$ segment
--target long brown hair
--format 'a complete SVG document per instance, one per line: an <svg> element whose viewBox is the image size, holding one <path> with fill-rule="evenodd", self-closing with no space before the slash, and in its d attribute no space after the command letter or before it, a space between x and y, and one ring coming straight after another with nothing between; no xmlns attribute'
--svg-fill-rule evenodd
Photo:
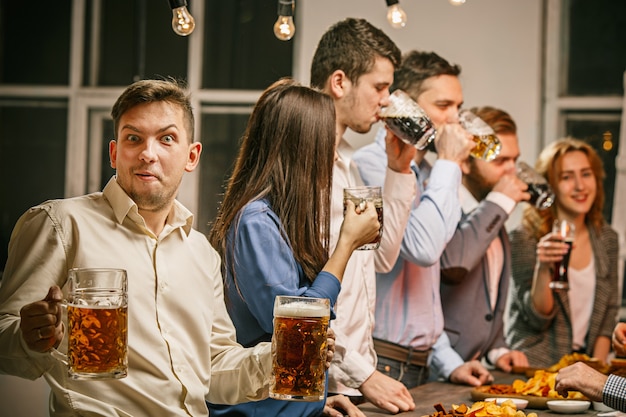
<svg viewBox="0 0 626 417"><path fill-rule="evenodd" d="M301 85L290 79L282 79L268 87L257 102L249 120L236 161L233 173L228 182L224 198L209 236L210 243L220 252L224 264L229 266L234 278L233 259L224 259L227 252L226 237L229 229L237 226L238 213L249 202L266 198L282 223L283 230L291 245L296 260L300 263L307 278L313 280L328 260L329 231L330 227L330 204L335 143L335 113L332 98L318 91Z"/></svg>
<svg viewBox="0 0 626 417"><path fill-rule="evenodd" d="M583 152L588 158L596 183L596 194L595 199L585 219L586 223L591 227L598 229L605 223L603 211L605 196L603 185L605 174L602 161L595 149L584 141L568 137L549 144L540 154L535 165L535 170L549 181L550 186L554 189L558 188L559 175L561 168L562 157L569 152L578 151ZM532 206L528 206L524 212L522 223L528 230L533 232L536 238L538 239L551 231L553 222L556 217L556 203L551 208L541 211Z"/></svg>

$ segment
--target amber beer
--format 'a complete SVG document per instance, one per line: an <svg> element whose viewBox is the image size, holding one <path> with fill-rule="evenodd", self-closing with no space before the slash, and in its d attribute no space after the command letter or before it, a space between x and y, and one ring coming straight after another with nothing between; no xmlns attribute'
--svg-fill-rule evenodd
<svg viewBox="0 0 626 417"><path fill-rule="evenodd" d="M493 129L479 117L467 109L462 109L459 113L459 122L466 131L472 135L472 138L476 145L469 154L474 157L489 162L495 159L499 154L502 146Z"/></svg>
<svg viewBox="0 0 626 417"><path fill-rule="evenodd" d="M125 270L112 268L74 268L69 271L68 281L67 314L68 347L64 362L68 364L68 373L71 379L81 379L122 378L127 376L128 299L127 292L127 275Z"/></svg>
<svg viewBox="0 0 626 417"><path fill-rule="evenodd" d="M104 374L110 375L116 379L127 375L127 306L121 306L109 308L105 307L75 305L69 304L68 309L68 325L69 329L68 358L71 375L93 375L100 378Z"/></svg>
<svg viewBox="0 0 626 417"><path fill-rule="evenodd" d="M377 212L378 219L380 226L378 235L370 242L356 249L359 250L367 250L378 249L383 233L383 219L384 221L383 209L382 188L377 186L360 186L356 187L344 188L344 215L347 208L347 200L351 200L356 207L363 206L367 203L373 204Z"/></svg>
<svg viewBox="0 0 626 417"><path fill-rule="evenodd" d="M283 296L276 296L274 311L274 331L272 339L272 357L273 361L270 397L281 400L306 401L319 401L324 399L326 370L325 366L327 351L327 333L329 324L330 310L329 300L316 298Z"/></svg>
<svg viewBox="0 0 626 417"><path fill-rule="evenodd" d="M476 145L475 146L470 153L473 157L487 161L491 161L495 159L499 154L501 149L501 143L495 134L487 134L483 135L473 135L472 138Z"/></svg>

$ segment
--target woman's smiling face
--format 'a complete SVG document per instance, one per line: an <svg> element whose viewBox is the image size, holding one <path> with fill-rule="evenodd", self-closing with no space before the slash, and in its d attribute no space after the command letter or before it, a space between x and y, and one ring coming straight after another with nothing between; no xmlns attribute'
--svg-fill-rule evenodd
<svg viewBox="0 0 626 417"><path fill-rule="evenodd" d="M581 151L571 151L566 153L561 157L559 162L560 166L556 170L556 190L555 188L557 206L558 210L566 213L573 217L580 215L586 215L590 210L596 198L596 178L587 155Z"/></svg>

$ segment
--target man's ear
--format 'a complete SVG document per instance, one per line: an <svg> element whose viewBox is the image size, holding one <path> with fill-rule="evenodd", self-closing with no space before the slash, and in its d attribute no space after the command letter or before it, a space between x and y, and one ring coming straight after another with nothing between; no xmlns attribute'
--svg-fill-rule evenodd
<svg viewBox="0 0 626 417"><path fill-rule="evenodd" d="M199 142L194 142L189 146L188 155L188 160L185 169L188 172L192 172L197 166L199 162L202 149L202 144Z"/></svg>
<svg viewBox="0 0 626 417"><path fill-rule="evenodd" d="M327 87L328 93L335 99L339 99L343 97L346 93L351 84L345 73L341 70L335 70L331 75L328 80Z"/></svg>
<svg viewBox="0 0 626 417"><path fill-rule="evenodd" d="M117 143L114 139L109 142L109 148L110 164L111 168L116 169L116 163L117 147Z"/></svg>

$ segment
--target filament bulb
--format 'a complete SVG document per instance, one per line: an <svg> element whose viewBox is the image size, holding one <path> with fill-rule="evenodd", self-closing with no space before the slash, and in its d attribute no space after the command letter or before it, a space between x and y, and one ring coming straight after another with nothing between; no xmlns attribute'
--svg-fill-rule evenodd
<svg viewBox="0 0 626 417"><path fill-rule="evenodd" d="M295 32L295 27L292 16L280 16L274 25L274 34L279 40L286 41L290 40L294 36Z"/></svg>
<svg viewBox="0 0 626 417"><path fill-rule="evenodd" d="M172 28L175 33L181 36L187 36L192 33L195 27L195 23L194 19L190 13L187 8L187 4L186 0L169 0L172 11L173 16L172 21Z"/></svg>
<svg viewBox="0 0 626 417"><path fill-rule="evenodd" d="M407 18L406 14L399 4L399 0L386 0L388 5L387 18L390 24L394 28L402 28L406 26Z"/></svg>
<svg viewBox="0 0 626 417"><path fill-rule="evenodd" d="M295 27L293 19L295 5L294 4L294 0L278 0L278 18L273 27L274 33L279 40L286 41L290 40L295 35Z"/></svg>

